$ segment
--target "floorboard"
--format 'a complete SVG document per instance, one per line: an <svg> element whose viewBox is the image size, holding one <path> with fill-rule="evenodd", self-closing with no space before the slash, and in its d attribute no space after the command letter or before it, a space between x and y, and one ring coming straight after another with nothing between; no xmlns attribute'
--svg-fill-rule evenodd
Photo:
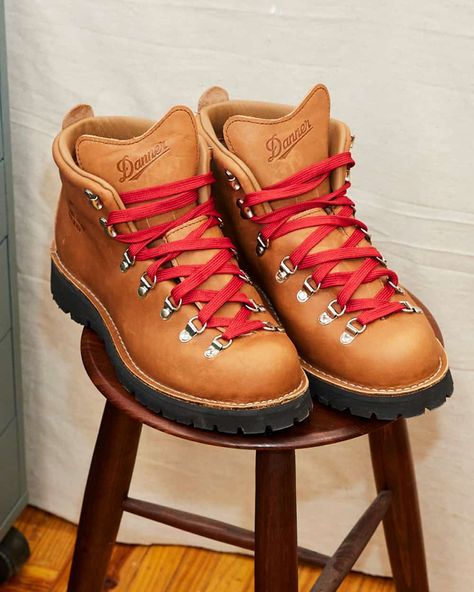
<svg viewBox="0 0 474 592"><path fill-rule="evenodd" d="M253 560L249 557L236 554L218 553L196 548L175 546L137 546L120 544L115 547L104 589L116 592L253 592ZM16 577L0 588L0 592L66 592L76 528L71 523L32 507L26 507L15 525L28 537L32 553L30 560ZM396 592L391 580L354 573L349 575L340 587L340 592ZM320 570L304 565L300 565L300 592L309 592Z"/></svg>

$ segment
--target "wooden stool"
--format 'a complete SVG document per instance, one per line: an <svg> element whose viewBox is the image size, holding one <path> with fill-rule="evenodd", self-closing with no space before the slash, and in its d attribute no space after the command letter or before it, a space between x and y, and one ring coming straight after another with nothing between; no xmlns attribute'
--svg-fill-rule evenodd
<svg viewBox="0 0 474 592"><path fill-rule="evenodd" d="M298 592L298 560L325 567L313 588L313 592L334 592L352 567L382 520L397 592L428 592L428 582L421 524L413 465L405 420L386 422L360 419L316 404L314 411L308 420L287 430L270 435L250 436L221 434L188 427L157 416L139 404L118 382L102 342L90 329L84 329L81 346L82 357L87 372L95 386L107 399L86 486L69 584L68 592L101 592L123 510L190 532L239 547L255 551L255 592ZM133 498L128 496L141 430L143 424L168 434L203 444L232 448L256 450L256 480L255 533L229 524ZM365 435L369 436L373 468L378 495L358 521L332 557L297 546L295 450L332 444Z"/></svg>

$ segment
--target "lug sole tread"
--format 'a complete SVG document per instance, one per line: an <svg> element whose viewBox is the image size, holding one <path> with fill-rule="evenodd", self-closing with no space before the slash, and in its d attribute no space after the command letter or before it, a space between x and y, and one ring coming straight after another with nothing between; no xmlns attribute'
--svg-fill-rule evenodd
<svg viewBox="0 0 474 592"><path fill-rule="evenodd" d="M433 410L444 404L453 393L453 383L449 369L442 379L430 387L400 396L392 397L372 395L368 395L351 391L325 381L307 371L311 390L315 399L322 404L338 411L345 412L358 417L390 421L402 418L408 418L423 415L426 410Z"/></svg>

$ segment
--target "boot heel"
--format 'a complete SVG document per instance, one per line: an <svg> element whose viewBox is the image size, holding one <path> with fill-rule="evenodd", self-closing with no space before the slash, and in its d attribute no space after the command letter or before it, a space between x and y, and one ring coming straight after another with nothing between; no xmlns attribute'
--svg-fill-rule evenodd
<svg viewBox="0 0 474 592"><path fill-rule="evenodd" d="M91 324L89 318L87 307L84 301L84 297L79 292L66 278L57 268L52 260L51 265L50 287L53 298L61 310L67 314L70 314L71 318L78 323L87 327Z"/></svg>

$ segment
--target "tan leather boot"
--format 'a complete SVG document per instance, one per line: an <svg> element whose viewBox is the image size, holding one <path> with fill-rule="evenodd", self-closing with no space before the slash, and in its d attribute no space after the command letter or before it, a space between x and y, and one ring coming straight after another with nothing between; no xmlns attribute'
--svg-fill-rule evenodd
<svg viewBox="0 0 474 592"><path fill-rule="evenodd" d="M399 285L397 275L387 267L382 255L371 242L365 224L356 218L354 205L347 193L349 188L348 171L354 163L350 155L351 133L345 124L330 118L329 94L326 88L318 84L297 108L283 105L246 101L230 101L226 91L217 87L208 90L201 98L199 119L202 131L213 152L215 176L218 180L215 195L217 207L223 215L226 230L236 243L251 276L266 294L299 352L313 392L321 402L341 410L348 409L355 415L385 419L417 415L442 404L452 391L452 383L446 355L427 319L412 297Z"/></svg>
<svg viewBox="0 0 474 592"><path fill-rule="evenodd" d="M209 171L210 150L198 134L194 114L186 107L175 107L158 123L126 117L95 117L90 106L79 106L68 113L52 148L62 181L52 253L52 293L58 305L80 323L93 328L104 340L120 381L141 403L165 417L202 428L227 432L257 433L288 427L308 416L312 404L307 381L293 344L262 305L260 297L236 262L233 244L220 231L221 221L209 197L212 175Z"/></svg>

